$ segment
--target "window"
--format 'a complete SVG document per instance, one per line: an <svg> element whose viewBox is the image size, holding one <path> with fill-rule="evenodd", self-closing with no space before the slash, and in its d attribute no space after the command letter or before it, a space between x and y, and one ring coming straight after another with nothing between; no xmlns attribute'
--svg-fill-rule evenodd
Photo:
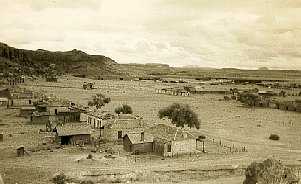
<svg viewBox="0 0 301 184"><path fill-rule="evenodd" d="M171 152L171 145L169 143L167 146L167 152Z"/></svg>
<svg viewBox="0 0 301 184"><path fill-rule="evenodd" d="M118 139L121 139L122 137L122 131L118 131Z"/></svg>
<svg viewBox="0 0 301 184"><path fill-rule="evenodd" d="M55 115L59 114L58 113L58 110L56 108L55 110Z"/></svg>
<svg viewBox="0 0 301 184"><path fill-rule="evenodd" d="M29 104L33 103L31 102L33 101L29 100Z"/></svg>

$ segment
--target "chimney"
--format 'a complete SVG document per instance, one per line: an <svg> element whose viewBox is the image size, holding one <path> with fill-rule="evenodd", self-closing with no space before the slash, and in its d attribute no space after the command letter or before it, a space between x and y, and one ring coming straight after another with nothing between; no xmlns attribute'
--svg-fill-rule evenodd
<svg viewBox="0 0 301 184"><path fill-rule="evenodd" d="M141 132L141 141L144 141L144 132Z"/></svg>

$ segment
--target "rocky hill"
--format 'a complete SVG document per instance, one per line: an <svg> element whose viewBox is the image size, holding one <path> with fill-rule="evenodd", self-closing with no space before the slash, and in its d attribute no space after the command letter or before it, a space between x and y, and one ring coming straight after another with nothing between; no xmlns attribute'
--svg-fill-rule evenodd
<svg viewBox="0 0 301 184"><path fill-rule="evenodd" d="M110 58L100 55L90 55L83 52L75 49L71 51L63 52L53 52L45 50L39 49L35 51L31 50L18 49L13 47L11 47L6 44L0 42L0 71L3 75L24 74L24 75L41 76L49 75L49 73L61 74L84 75L88 77L104 76L109 75L127 75L119 70L119 64Z"/></svg>

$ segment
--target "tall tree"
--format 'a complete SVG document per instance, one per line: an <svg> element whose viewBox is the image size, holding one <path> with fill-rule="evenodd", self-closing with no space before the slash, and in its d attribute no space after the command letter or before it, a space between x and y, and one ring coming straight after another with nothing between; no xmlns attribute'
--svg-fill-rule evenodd
<svg viewBox="0 0 301 184"><path fill-rule="evenodd" d="M194 127L198 129L200 128L200 122L198 118L198 115L194 112L192 110L189 105L185 104L187 105L176 103L173 104L160 110L159 109L158 115L160 119L166 117L171 120L171 122L177 126L178 127L184 127L184 125L189 125L187 126L191 128Z"/></svg>

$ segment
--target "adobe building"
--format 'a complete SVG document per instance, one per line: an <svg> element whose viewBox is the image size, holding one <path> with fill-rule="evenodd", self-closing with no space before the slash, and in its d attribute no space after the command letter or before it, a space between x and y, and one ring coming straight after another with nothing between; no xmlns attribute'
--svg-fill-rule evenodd
<svg viewBox="0 0 301 184"><path fill-rule="evenodd" d="M34 106L31 106L27 107L21 107L20 110L19 116L22 117L28 118L32 115L35 110L36 110Z"/></svg>
<svg viewBox="0 0 301 184"><path fill-rule="evenodd" d="M118 141L122 142L123 141L123 137L128 133L135 132L140 132L144 130L145 126L144 120L139 117L133 115L121 114L120 115L115 118L116 119L111 119L107 120L104 122L103 135L102 134L103 139L110 141Z"/></svg>
<svg viewBox="0 0 301 184"><path fill-rule="evenodd" d="M8 100L9 102L8 98L4 98L0 97L0 109L7 108L8 106Z"/></svg>
<svg viewBox="0 0 301 184"><path fill-rule="evenodd" d="M155 126L146 131L152 134L154 138L153 145L153 152L164 157L170 157L187 154L194 153L197 151L197 138L188 132L180 129L176 127L172 127L164 124L159 124Z"/></svg>
<svg viewBox="0 0 301 184"><path fill-rule="evenodd" d="M8 104L9 108L19 108L24 107L33 106L33 105L36 100L32 91L30 91L23 89L10 89L9 91L9 95L8 100L9 98Z"/></svg>

